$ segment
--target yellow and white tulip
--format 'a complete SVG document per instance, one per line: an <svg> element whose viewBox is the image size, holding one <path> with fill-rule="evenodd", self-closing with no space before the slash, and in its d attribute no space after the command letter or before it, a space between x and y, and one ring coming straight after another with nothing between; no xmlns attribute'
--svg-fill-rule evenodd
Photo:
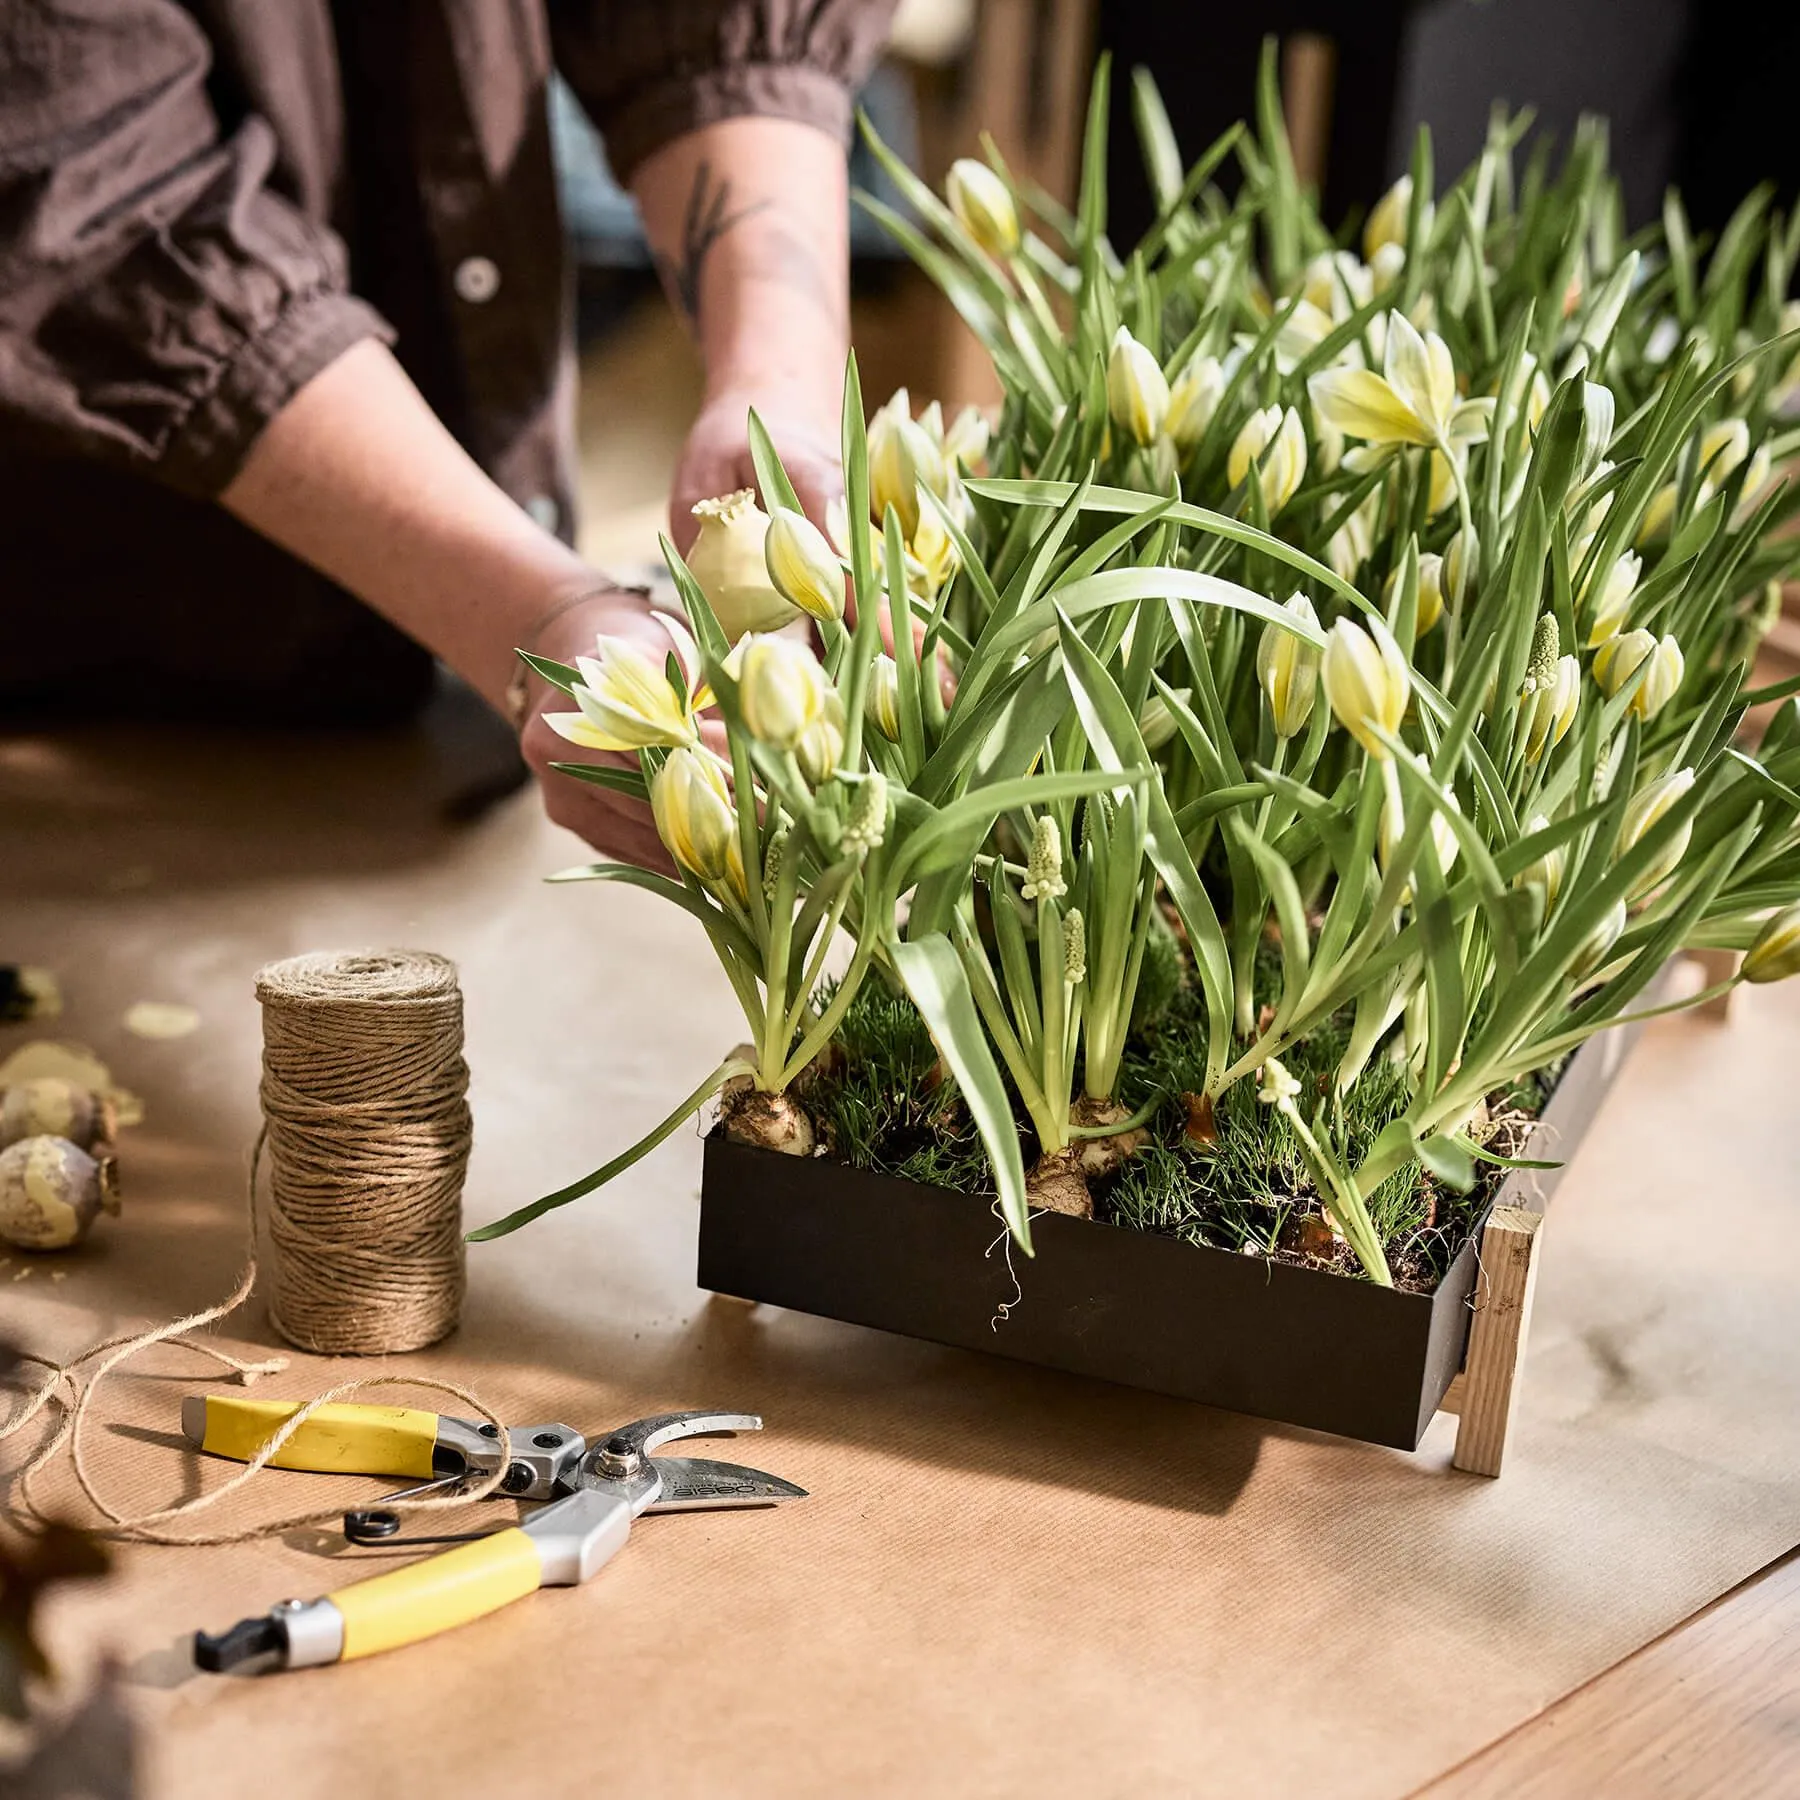
<svg viewBox="0 0 1800 1800"><path fill-rule="evenodd" d="M946 199L954 216L985 253L1001 261L1018 251L1021 239L1020 222L1012 194L1000 176L984 163L968 158L961 158L952 163L946 179Z"/></svg>
<svg viewBox="0 0 1800 1800"><path fill-rule="evenodd" d="M1781 980L1800 972L1800 903L1795 903L1775 914L1764 923L1743 961L1742 973L1745 980L1760 984Z"/></svg>
<svg viewBox="0 0 1800 1800"><path fill-rule="evenodd" d="M1596 648L1626 628L1642 570L1642 557L1629 551L1617 557L1607 572L1596 599L1587 642L1589 648Z"/></svg>
<svg viewBox="0 0 1800 1800"><path fill-rule="evenodd" d="M826 536L801 513L779 506L771 517L764 544L765 562L770 580L784 598L821 624L842 619L845 606L845 579L838 557Z"/></svg>
<svg viewBox="0 0 1800 1800"><path fill-rule="evenodd" d="M1232 445L1227 462L1228 481L1234 489L1246 479L1253 462L1258 465L1260 488L1266 514L1272 519L1292 499L1305 474L1307 462L1306 438L1296 409L1273 405L1251 414Z"/></svg>
<svg viewBox="0 0 1800 1800"><path fill-rule="evenodd" d="M1256 653L1256 672L1274 730L1280 738L1292 738L1305 728L1314 706L1322 656L1321 649L1285 627L1270 622L1263 627ZM1295 593L1285 604L1283 609L1316 630L1319 622L1311 602L1304 594Z"/></svg>
<svg viewBox="0 0 1800 1800"><path fill-rule="evenodd" d="M1118 327L1109 352L1106 374L1106 390L1110 417L1115 425L1141 447L1149 447L1163 431L1170 403L1170 387L1155 356L1135 338L1125 325Z"/></svg>
<svg viewBox="0 0 1800 1800"><path fill-rule="evenodd" d="M738 682L738 702L746 730L762 743L779 750L795 750L807 732L826 715L835 693L810 646L789 637L757 634L744 638L726 662L726 670Z"/></svg>
<svg viewBox="0 0 1800 1800"><path fill-rule="evenodd" d="M693 744L698 741L697 711L711 703L711 693L698 681L699 656L685 625L661 612L651 615L665 634L684 677L682 690L671 684L666 669L668 650L658 654L634 639L603 635L597 638L593 656L576 658L579 677L572 692L579 711L547 714L546 721L561 737L584 748L614 752Z"/></svg>
<svg viewBox="0 0 1800 1800"><path fill-rule="evenodd" d="M1659 639L1647 630L1635 629L1610 638L1601 644L1594 657L1594 672L1602 691L1610 698L1618 693L1643 664L1649 663L1646 674L1628 704L1629 713L1645 721L1655 718L1679 689L1685 673L1684 659L1678 641L1670 634Z"/></svg>
<svg viewBox="0 0 1800 1800"><path fill-rule="evenodd" d="M741 898L747 894L735 813L725 779L713 757L701 750L683 747L673 750L650 784L650 800L657 831L677 863L710 885L729 885Z"/></svg>
<svg viewBox="0 0 1800 1800"><path fill-rule="evenodd" d="M1398 734L1411 695L1410 668L1384 621L1371 615L1365 625L1340 617L1329 632L1322 660L1322 673L1326 696L1339 722L1371 756L1384 760L1392 753L1376 732Z"/></svg>
<svg viewBox="0 0 1800 1800"><path fill-rule="evenodd" d="M1624 857L1657 824L1696 783L1693 769L1682 769L1658 780L1635 795L1628 806L1621 831L1618 855ZM1692 833L1692 817L1684 822L1646 870L1633 882L1627 897L1632 904L1644 899L1675 871L1686 852Z"/></svg>
<svg viewBox="0 0 1800 1800"><path fill-rule="evenodd" d="M1207 356L1191 360L1171 386L1163 430L1180 453L1190 453L1205 434L1215 414L1225 386L1224 370L1217 357Z"/></svg>

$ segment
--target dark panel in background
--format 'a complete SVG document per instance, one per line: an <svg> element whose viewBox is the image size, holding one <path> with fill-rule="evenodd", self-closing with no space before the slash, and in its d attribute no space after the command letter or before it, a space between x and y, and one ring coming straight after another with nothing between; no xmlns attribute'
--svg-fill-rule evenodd
<svg viewBox="0 0 1800 1800"><path fill-rule="evenodd" d="M1800 193L1800 125L1796 125L1792 90L1800 74L1800 6L1772 7L1752 24L1746 12L1688 0L1400 0L1288 0L1237 8L1160 0L1099 0L1098 40L1112 47L1121 77L1140 62L1155 72L1184 153L1193 157L1251 107L1261 37L1315 32L1337 46L1323 208L1333 222L1368 204L1405 166L1416 124L1432 127L1440 184L1477 155L1492 102L1535 106L1541 125L1566 140L1583 111L1606 114L1633 225L1655 218L1668 183L1680 185L1698 227L1715 230L1756 182L1772 180L1790 207ZM1124 85L1119 86L1110 146L1115 239L1128 243L1152 217Z"/></svg>

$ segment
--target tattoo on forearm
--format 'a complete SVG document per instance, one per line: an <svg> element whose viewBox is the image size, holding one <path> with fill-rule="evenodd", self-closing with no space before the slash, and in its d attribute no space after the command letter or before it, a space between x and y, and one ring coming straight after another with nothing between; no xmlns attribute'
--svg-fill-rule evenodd
<svg viewBox="0 0 1800 1800"><path fill-rule="evenodd" d="M845 297L827 275L814 246L782 219L770 197L733 207L733 185L729 177L716 176L710 160L701 160L697 166L689 192L678 253L655 251L655 265L668 293L693 330L698 330L702 276L707 257L720 240L746 221L763 214L774 214L767 226L755 235L739 265L744 273L789 289L813 303L838 334L847 328Z"/></svg>
<svg viewBox="0 0 1800 1800"><path fill-rule="evenodd" d="M678 256L655 252L656 265L670 295L692 326L698 323L702 273L706 257L721 238L746 219L766 210L771 202L764 200L731 210L732 184L728 177L715 178L710 160L700 161L689 194Z"/></svg>

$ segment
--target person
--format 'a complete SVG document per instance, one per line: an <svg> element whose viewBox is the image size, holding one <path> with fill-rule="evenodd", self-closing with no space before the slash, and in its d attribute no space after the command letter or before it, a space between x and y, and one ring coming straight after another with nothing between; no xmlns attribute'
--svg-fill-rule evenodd
<svg viewBox="0 0 1800 1800"><path fill-rule="evenodd" d="M619 589L571 548L572 352L546 101L554 67L601 127L612 163L637 199L654 256L704 358L704 399L676 469L670 514L680 533L693 501L748 484L747 408L757 406L806 505L819 516L840 479L837 445L848 309L846 159L852 94L883 42L891 0L113 0L10 0L0 11L0 579L8 596L0 642L0 707L352 721L404 716L430 690L435 655L523 729L521 751L537 773L567 748L537 718L543 693L516 680L518 646L567 660L605 631L667 647L640 594ZM548 811L607 855L662 861L646 808L554 775L543 786Z"/></svg>

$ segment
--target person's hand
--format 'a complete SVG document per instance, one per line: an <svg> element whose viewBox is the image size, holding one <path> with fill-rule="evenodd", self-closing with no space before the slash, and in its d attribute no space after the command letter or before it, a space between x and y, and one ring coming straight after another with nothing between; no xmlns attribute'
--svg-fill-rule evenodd
<svg viewBox="0 0 1800 1800"><path fill-rule="evenodd" d="M553 822L580 836L603 856L674 876L675 867L657 832L648 804L550 768L553 762L604 763L636 770L637 755L585 749L564 739L545 722L543 713L573 710L574 702L535 675L528 678L526 720L520 738L521 753L542 788L545 810ZM659 667L672 645L641 593L611 588L588 597L555 616L539 634L533 653L565 663L593 653L595 637L602 634L640 642ZM712 719L702 732L721 752L725 748L722 725Z"/></svg>
<svg viewBox="0 0 1800 1800"><path fill-rule="evenodd" d="M672 538L685 554L699 527L690 510L696 502L757 485L749 444L747 420L749 408L756 407L807 515L823 529L828 505L844 492L837 420L818 417L817 408L782 394L738 388L711 396L697 417L678 462L671 498Z"/></svg>

